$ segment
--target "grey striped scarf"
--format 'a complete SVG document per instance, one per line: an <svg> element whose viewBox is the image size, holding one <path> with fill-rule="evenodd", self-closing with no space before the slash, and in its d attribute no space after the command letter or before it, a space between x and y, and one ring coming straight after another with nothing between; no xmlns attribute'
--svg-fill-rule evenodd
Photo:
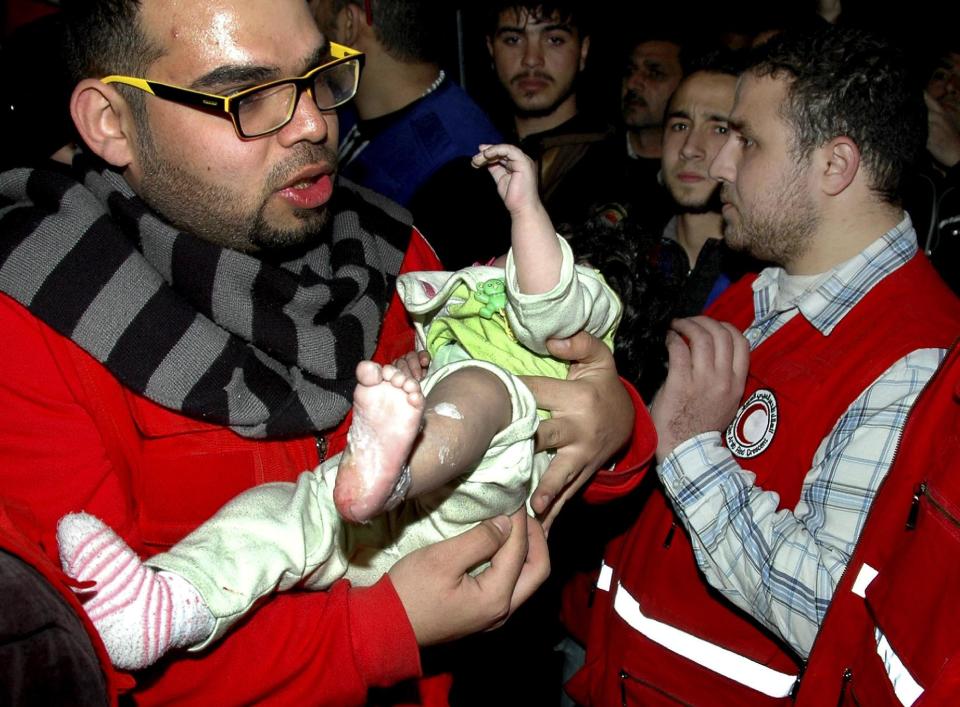
<svg viewBox="0 0 960 707"><path fill-rule="evenodd" d="M53 169L16 169L0 174L0 289L105 365L120 382L154 402L208 423L227 425L242 436L281 438L319 432L338 425L350 408L356 363L374 353L382 322L411 233L409 215L393 203L341 180L337 182L328 232L313 249L285 262L272 263L209 243L168 226L138 198L119 174L85 155L78 156L70 173Z"/></svg>

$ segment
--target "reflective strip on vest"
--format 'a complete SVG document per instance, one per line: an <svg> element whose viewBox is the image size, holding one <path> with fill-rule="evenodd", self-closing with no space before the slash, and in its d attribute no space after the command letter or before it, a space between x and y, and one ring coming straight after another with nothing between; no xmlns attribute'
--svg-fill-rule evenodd
<svg viewBox="0 0 960 707"><path fill-rule="evenodd" d="M603 591L609 592L611 585L613 573L612 567L603 562L602 563L596 585L597 588Z"/></svg>
<svg viewBox="0 0 960 707"><path fill-rule="evenodd" d="M863 563L851 589L852 593L862 598L865 598L865 592L870 583L877 577L878 571L870 565Z"/></svg>
<svg viewBox="0 0 960 707"><path fill-rule="evenodd" d="M674 627L647 617L640 610L639 604L619 582L614 599L614 609L628 625L652 641L669 650L733 681L774 698L782 698L790 695L799 675L781 673L729 650L682 631Z"/></svg>
<svg viewBox="0 0 960 707"><path fill-rule="evenodd" d="M883 661L887 674L896 696L904 707L909 707L923 694L924 690L915 680L895 652L885 636L879 629L875 629L875 637L877 641L877 654Z"/></svg>

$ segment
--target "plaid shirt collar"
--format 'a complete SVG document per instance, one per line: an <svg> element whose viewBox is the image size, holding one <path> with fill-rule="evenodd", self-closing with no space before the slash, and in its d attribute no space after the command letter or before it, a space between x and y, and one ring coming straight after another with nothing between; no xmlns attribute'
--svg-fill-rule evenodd
<svg viewBox="0 0 960 707"><path fill-rule="evenodd" d="M873 242L859 254L835 267L825 279L804 294L792 305L819 331L826 336L859 301L882 279L910 260L918 250L916 234L909 216L905 214L904 219L895 227ZM781 267L766 268L753 284L755 316L756 325L783 312L772 310L780 288L780 278L786 274Z"/></svg>

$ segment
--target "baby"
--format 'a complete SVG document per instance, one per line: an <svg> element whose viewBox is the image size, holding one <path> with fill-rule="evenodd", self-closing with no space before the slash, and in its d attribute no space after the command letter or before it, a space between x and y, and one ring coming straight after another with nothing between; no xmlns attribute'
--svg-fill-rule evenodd
<svg viewBox="0 0 960 707"><path fill-rule="evenodd" d="M358 366L352 419L345 451L292 483L268 483L241 494L173 548L144 562L98 519L83 513L66 515L57 527L60 556L66 574L95 584L93 590L78 589L85 609L101 635L114 664L123 669L145 668L175 646L199 650L221 636L265 595L299 586L321 590L343 576L360 585L371 585L401 557L418 548L452 536L485 519L521 508L551 459L547 453L534 453L533 439L539 419L534 399L517 375L566 376L568 365L548 356L545 343L548 338L569 336L583 329L610 342L621 312L617 298L594 271L574 264L570 248L557 236L538 196L535 164L515 146L482 145L472 164L487 167L510 214L512 246L504 268L477 266L453 273L429 272L402 274L396 286L417 330L417 348L430 354L410 354L386 367L367 360Z"/></svg>

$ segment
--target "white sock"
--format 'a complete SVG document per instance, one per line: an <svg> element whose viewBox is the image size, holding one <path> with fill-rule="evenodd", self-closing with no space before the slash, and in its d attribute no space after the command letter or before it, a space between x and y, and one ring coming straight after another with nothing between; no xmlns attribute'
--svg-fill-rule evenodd
<svg viewBox="0 0 960 707"><path fill-rule="evenodd" d="M191 646L208 637L214 628L214 618L196 589L179 575L144 566L137 554L103 522L85 512L65 515L58 524L57 534L61 563L66 574L78 580L95 582L95 588L76 590L85 610L97 629L115 666L127 670L143 668L155 662L171 648Z"/></svg>

